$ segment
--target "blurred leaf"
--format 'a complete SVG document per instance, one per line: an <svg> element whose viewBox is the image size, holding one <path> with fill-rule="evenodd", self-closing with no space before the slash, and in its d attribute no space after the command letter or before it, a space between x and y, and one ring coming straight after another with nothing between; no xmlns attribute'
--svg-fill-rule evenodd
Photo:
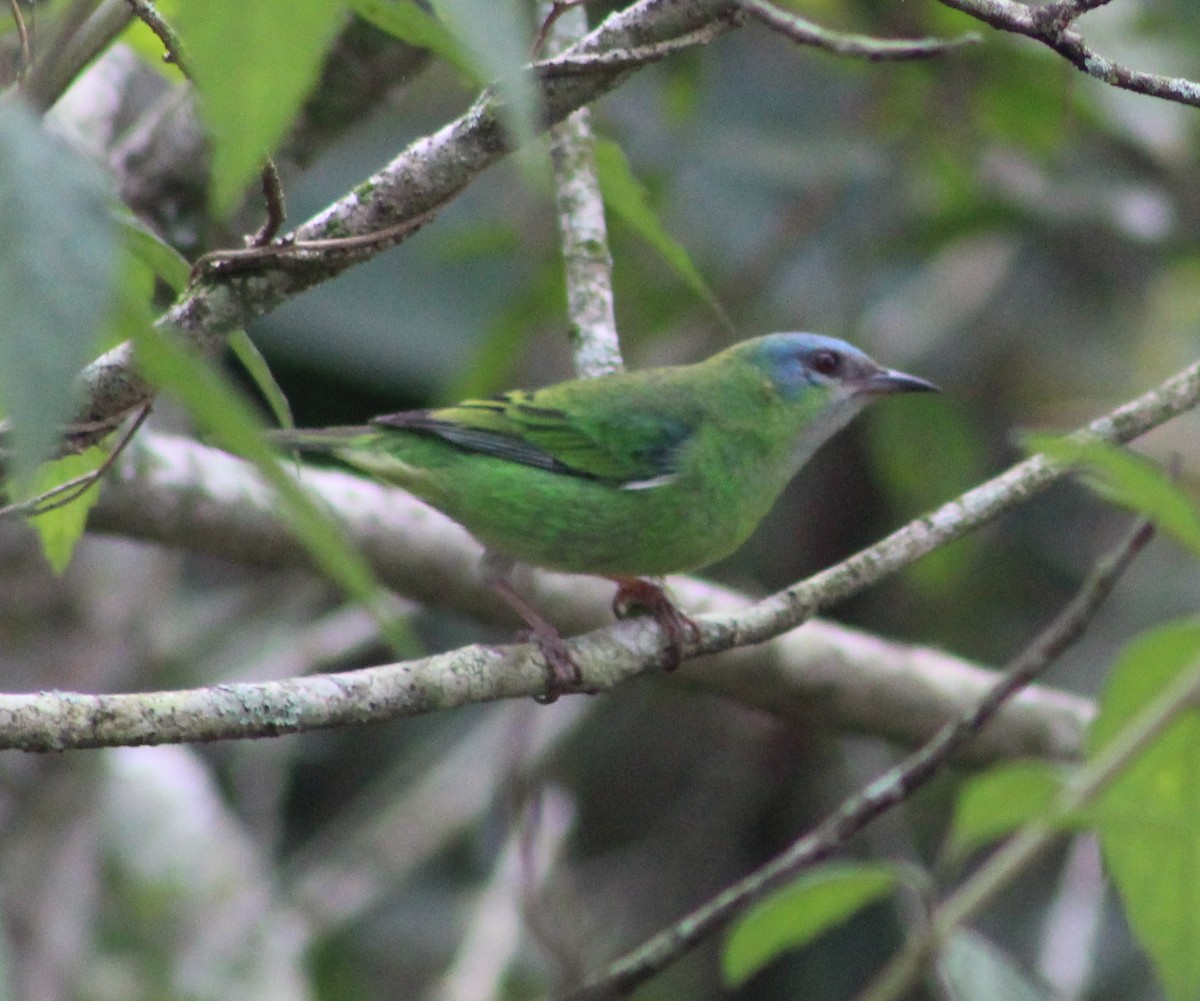
<svg viewBox="0 0 1200 1001"><path fill-rule="evenodd" d="M523 70L529 61L533 38L526 7L520 0L432 0L433 8L456 38L461 40L475 68L473 78L495 82L503 102L499 111L502 121L512 137L514 147L527 147L537 131L538 97L532 77Z"/></svg>
<svg viewBox="0 0 1200 1001"><path fill-rule="evenodd" d="M702 99L704 94L703 75L709 64L702 49L681 52L663 64L664 76L662 95L663 116L668 125L678 127L695 122L702 111Z"/></svg>
<svg viewBox="0 0 1200 1001"><path fill-rule="evenodd" d="M29 475L54 446L62 424L70 415L73 378L95 352L98 338L115 299L117 241L108 205L108 183L100 169L46 135L33 115L17 100L0 101L0 234L0 303L4 304L0 327L0 401L14 425L12 468L17 477Z"/></svg>
<svg viewBox="0 0 1200 1001"><path fill-rule="evenodd" d="M982 73L974 91L973 117L986 139L1007 141L1026 154L1052 155L1063 149L1070 135L1068 116L1072 107L1066 95L1072 80L1067 66L1052 54L1036 49L1020 50L1007 48L991 51L982 48L975 58Z"/></svg>
<svg viewBox="0 0 1200 1001"><path fill-rule="evenodd" d="M201 99L201 110L214 144L210 193L213 213L223 219L236 208L248 184L259 174L263 163L284 136L319 77L326 52L344 18L345 6L336 0L181 0L177 25L189 67Z"/></svg>
<svg viewBox="0 0 1200 1001"><path fill-rule="evenodd" d="M539 324L561 320L564 301L564 279L561 258L556 258L537 270L526 285L516 291L511 301L495 315L469 364L463 367L446 395L449 401L490 395L510 386L514 366L527 340Z"/></svg>
<svg viewBox="0 0 1200 1001"><path fill-rule="evenodd" d="M1185 493L1157 466L1132 452L1098 441L1074 442L1066 437L1044 434L1032 434L1024 437L1025 447L1031 452L1040 452L1057 461L1084 468L1090 474L1089 485L1107 499L1143 514L1153 520L1157 527L1200 555L1200 515Z"/></svg>
<svg viewBox="0 0 1200 1001"><path fill-rule="evenodd" d="M717 299L684 249L666 230L652 208L646 189L633 174L622 149L616 143L605 140L596 140L596 161L602 192L606 207L620 217L622 221L655 249L693 292L704 302L728 325L725 315Z"/></svg>
<svg viewBox="0 0 1200 1001"><path fill-rule="evenodd" d="M1054 996L1052 992L1030 980L1013 961L982 935L969 929L958 928L941 947L937 963L940 979L954 1001L1053 1001Z"/></svg>
<svg viewBox="0 0 1200 1001"><path fill-rule="evenodd" d="M124 213L116 215L116 223L126 247L135 257L143 263L176 294L181 293L186 286L190 276L190 266L185 258L132 215Z"/></svg>
<svg viewBox="0 0 1200 1001"><path fill-rule="evenodd" d="M116 301L97 345L98 350L107 350L138 335L152 326L155 318L153 303L155 288L155 275L147 265L126 247L119 252L119 265Z"/></svg>
<svg viewBox="0 0 1200 1001"><path fill-rule="evenodd" d="M1187 710L1129 765L1096 800L1095 820L1104 857L1123 900L1130 926L1154 963L1169 999L1191 1001L1200 996L1200 817L1200 783L1196 782L1200 757L1200 712ZM1095 758L1128 722L1183 671L1194 668L1200 655L1200 618L1174 622L1146 632L1128 646L1111 672L1089 735L1088 757Z"/></svg>
<svg viewBox="0 0 1200 1001"><path fill-rule="evenodd" d="M881 408L869 414L864 426L873 469L878 470L882 483L902 517L929 509L958 494L984 477L983 445L964 406L948 397L930 397L922 400L920 406ZM925 599L938 599L951 589L960 589L982 549L979 542L972 534L929 555L905 571L907 578L923 591ZM937 442L937 462L929 462L929 444Z"/></svg>
<svg viewBox="0 0 1200 1001"><path fill-rule="evenodd" d="M839 863L823 866L804 874L788 886L763 900L734 925L728 937L722 959L723 974L726 984L737 987L783 953L800 948L827 930L846 921L864 907L891 892L898 882L897 870L888 865Z"/></svg>
<svg viewBox="0 0 1200 1001"><path fill-rule="evenodd" d="M1030 761L1003 764L972 776L964 784L959 793L949 840L951 851L960 857L1013 831L1029 821L1045 816L1061 793L1063 777L1060 768L1047 762Z"/></svg>
<svg viewBox="0 0 1200 1001"><path fill-rule="evenodd" d="M44 555L55 573L61 575L69 564L76 545L84 530L89 512L99 499L100 491L93 483L77 497L68 503L32 517L28 520L39 537ZM36 497L74 479L91 473L100 467L109 455L108 448L96 446L76 455L70 455L43 463L26 483L22 484L22 496L29 498Z"/></svg>
<svg viewBox="0 0 1200 1001"><path fill-rule="evenodd" d="M476 67L452 33L435 17L412 0L349 0L349 5L358 15L378 28L410 45L428 50L443 58L475 83L482 85L486 81L480 78Z"/></svg>
<svg viewBox="0 0 1200 1001"><path fill-rule="evenodd" d="M317 504L284 468L263 435L261 426L252 408L207 361L157 330L150 330L136 341L136 358L142 372L160 388L174 395L187 409L195 422L224 448L252 462L278 496L282 515L315 562L348 596L376 614L383 631L398 653L411 652L418 649L400 621L384 612L383 592L365 558L348 542L335 518Z"/></svg>
<svg viewBox="0 0 1200 1001"><path fill-rule="evenodd" d="M263 396L278 424L286 428L294 427L294 421L289 401L272 373L266 360L258 348L243 329L238 329L229 336L229 345L234 355L239 361Z"/></svg>

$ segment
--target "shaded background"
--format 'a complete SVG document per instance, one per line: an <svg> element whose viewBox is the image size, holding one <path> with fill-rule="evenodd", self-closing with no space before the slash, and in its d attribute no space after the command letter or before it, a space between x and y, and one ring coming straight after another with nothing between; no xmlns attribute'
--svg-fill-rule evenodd
<svg viewBox="0 0 1200 1001"><path fill-rule="evenodd" d="M1013 462L1020 429L1068 429L1139 393L1196 357L1200 320L1196 111L1101 86L1040 47L984 29L981 46L927 63L877 66L805 51L754 25L640 74L594 107L597 132L620 143L669 230L688 251L733 323L730 330L641 239L612 221L618 318L630 367L697 359L738 338L784 328L843 335L888 364L938 381L942 397L882 403L814 459L750 543L710 576L759 595L806 576ZM483 996L488 946L507 958L503 995L526 998L575 981L780 849L897 753L882 743L800 731L763 714L650 678L595 699L484 707L363 730L195 748L0 757L0 960L12 998L447 998ZM553 199L539 170L508 162L486 174L414 240L281 307L253 330L304 425L353 421L384 411L563 378L571 374ZM113 539L88 540L63 580L50 576L26 530L0 525L0 659L6 689L126 690L258 679L380 662L368 621L312 576L265 572ZM1064 486L836 610L844 622L999 665L1060 607L1125 520L1078 487ZM1024 877L989 913L981 928L1030 972L1053 979L1064 997L1155 998L1152 978L1103 890L1096 858L1085 844L1064 849ZM418 58L349 129L305 138L282 163L293 223L342 194L405 146L461 112L474 94L447 66ZM1083 642L1055 669L1054 683L1092 694L1121 645L1145 626L1195 611L1200 589L1193 565L1167 542L1153 544ZM870 910L814 947L770 968L734 997L848 998L920 917L915 895ZM1078 23L1096 50L1148 70L1200 77L1200 8L1188 0L1116 1ZM937 886L939 847L956 776L948 775L859 838L852 849L929 866ZM952 35L978 26L935 5L822 0L804 11L830 25L884 36ZM725 997L709 947L644 989L644 997ZM1154 433L1144 448L1160 458L1179 454L1189 488L1200 465L1200 423L1190 415ZM413 622L430 650L507 634L426 609ZM218 237L181 195L167 229L191 256ZM130 103L130 129L164 85L149 71ZM484 935L464 945L464 933L483 914ZM354 28L382 53L396 44Z"/></svg>

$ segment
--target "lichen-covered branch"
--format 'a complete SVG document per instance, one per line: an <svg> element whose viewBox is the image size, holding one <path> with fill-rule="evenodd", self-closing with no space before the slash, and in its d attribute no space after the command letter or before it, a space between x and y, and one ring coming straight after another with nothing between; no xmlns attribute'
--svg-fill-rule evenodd
<svg viewBox="0 0 1200 1001"><path fill-rule="evenodd" d="M551 129L551 156L554 168L556 203L562 237L568 313L577 375L591 377L622 370L623 364L616 324L612 280L612 261L609 249L603 199L601 194L589 108L579 108ZM548 41L556 53L566 48L587 26L582 7L572 7L556 18Z"/></svg>
<svg viewBox="0 0 1200 1001"><path fill-rule="evenodd" d="M209 275L196 282L159 321L159 327L172 329L203 350L216 350L228 334L278 306L281 302L388 248L411 233L404 223L429 215L454 197L484 170L511 152L512 146L502 126L495 93L486 89L465 114L436 132L416 141L386 166L291 233L288 239L300 242L363 237L384 231L394 231L395 239L374 241L362 254L329 254L326 260L289 267L287 254L275 259L264 253L261 268ZM734 0L643 0L613 14L560 57L567 66L574 59L624 54L640 48L650 50L645 59L598 60L573 72L536 71L540 83L545 125L552 125L612 89L653 58L654 46L687 36L708 39L738 23L739 10ZM131 346L125 343L96 360L80 376L79 396L85 401L77 418L82 425L104 427L149 397L151 389L133 368Z"/></svg>
<svg viewBox="0 0 1200 1001"><path fill-rule="evenodd" d="M38 749L250 737L389 719L481 701L542 694L545 678L543 666L531 647L472 647L433 657L346 673L259 684L228 685L194 691L116 695L61 693L0 695L0 747ZM1020 505L1067 472L1042 456L1034 456L847 560L775 596L733 613L699 615L699 637L684 646L687 657L723 652L779 636L826 607L870 585L935 548ZM144 450L125 455L118 476L132 481L115 512L110 492L95 513L101 527L126 526L144 538L171 521L182 538L212 538L213 495L246 507L243 518L222 520L221 538L260 544L256 554L269 559L296 551L278 520L269 493L235 460L226 456L226 474L195 479L197 491L187 490L188 462L173 471L181 482L156 509L137 467L146 465ZM570 641L571 652L582 673L581 691L603 691L662 662L661 638L655 625L640 619L597 630ZM1200 402L1199 361L1150 392L1095 421L1079 432L1118 442L1128 441ZM834 726L855 712L852 683L839 689L828 676L816 677L800 672L790 697L802 705L805 683L815 705ZM382 542L389 532L375 519L382 508L399 508L396 500L368 508L342 477L339 482L346 493L335 505L350 526ZM935 700L912 707L926 734L946 720ZM909 714L900 710L908 677L896 690L901 701L887 704L893 730ZM413 502L410 511L427 526L434 514ZM439 579L449 588L462 588L466 572ZM410 556L393 537L391 557L402 562ZM1087 715L1076 706L1073 725L1080 726ZM1063 713L1056 713L1055 724L1071 728ZM973 672L959 664L957 681ZM371 548L377 563L390 557ZM383 491L371 483L356 490ZM464 546L456 558L471 560ZM889 649L889 661L901 654Z"/></svg>
<svg viewBox="0 0 1200 1001"><path fill-rule="evenodd" d="M1139 71L1099 55L1086 42L1081 34L1070 27L1074 20L1100 3L1086 0L1062 0L1040 6L1029 6L1009 0L940 0L947 6L965 13L998 29L1026 36L1046 45L1086 74L1109 85L1174 102L1200 107L1200 83L1179 77L1171 77Z"/></svg>

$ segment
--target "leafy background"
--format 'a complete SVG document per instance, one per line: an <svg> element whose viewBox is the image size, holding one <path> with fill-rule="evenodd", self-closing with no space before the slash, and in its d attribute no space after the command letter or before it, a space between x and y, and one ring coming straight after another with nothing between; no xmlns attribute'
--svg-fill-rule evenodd
<svg viewBox="0 0 1200 1001"><path fill-rule="evenodd" d="M1073 428L1196 358L1200 319L1196 110L1106 88L1031 43L984 29L982 45L927 63L867 64L800 49L756 25L641 72L594 107L594 128L622 151L643 192L621 192L619 166L607 166L618 316L630 367L700 358L733 339L775 329L814 329L845 336L888 363L940 382L939 400L880 405L814 459L749 545L710 574L754 594L801 579L1018 457L1017 430ZM642 680L604 698L486 707L362 730L205 747L0 757L0 966L11 998L472 997L463 934L483 912L494 941L519 925L518 906L485 913L480 901L512 881L530 890L520 947L500 978L505 995L531 998L596 968L778 850L898 753L880 742L786 725L769 715L688 691L684 680ZM552 195L541 146L486 173L414 240L293 300L250 329L303 425L352 421L383 411L565 377L571 371ZM6 689L134 690L272 677L374 663L388 655L370 619L317 576L237 565L115 538L86 536L63 577L49 570L28 527L0 522L0 659ZM395 81L350 109L337 107L338 79L322 78L301 128L276 130L290 220L299 222L351 188L400 149L460 113L502 64L480 63L468 33L452 61L407 49L328 4L190 4L162 5L198 52L206 29L231 61L198 82L236 80L240 108L267 108L288 87L300 101L334 32L381 58ZM1063 487L836 610L848 624L1002 664L1066 599L1125 519L1082 487ZM998 964L984 987L946 976L952 996L1158 997L1162 981L1186 997L1190 981L1157 980L1087 839L1066 840L1003 895L955 948L960 969ZM723 986L716 945L672 968L644 996L848 998L921 919L926 892L904 886L737 988ZM154 64L162 48L139 26L55 106L50 122L112 165L148 114L161 114L180 77ZM219 183L209 200L200 152L182 174L120 195L189 259L259 225L257 199L234 209L260 155L214 125ZM1152 545L1080 645L1055 670L1054 683L1095 695L1124 644L1145 628L1195 611L1200 593L1194 557L1166 540ZM1148 69L1200 77L1200 12L1189 0L1115 1L1079 23L1096 49ZM947 857L943 841L962 772L951 772L852 844L849 855L892 858L951 884L967 864ZM980 25L934 4L812 0L801 12L831 26L884 36L953 35ZM1143 444L1154 457L1180 456L1182 486L1195 498L1200 426L1192 415L1168 424ZM509 633L421 608L411 625L429 650ZM89 133L85 111L116 64L136 81L110 135ZM721 311L645 235L658 225L682 248ZM436 5L450 26L488 22L491 6ZM159 427L184 427L183 410L162 404ZM44 4L35 18L48 27L67 5ZM25 199L9 171L2 203ZM1186 883L1183 910L1195 913L1200 888Z"/></svg>

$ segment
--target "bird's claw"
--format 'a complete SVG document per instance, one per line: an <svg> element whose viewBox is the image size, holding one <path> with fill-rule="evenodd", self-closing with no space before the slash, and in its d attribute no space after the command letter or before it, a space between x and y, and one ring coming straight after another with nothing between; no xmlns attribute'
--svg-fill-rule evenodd
<svg viewBox="0 0 1200 1001"><path fill-rule="evenodd" d="M700 634L696 623L674 605L661 586L640 578L613 578L619 586L613 601L613 614L622 619L637 614L639 610L652 616L661 628L667 641L664 669L669 672L675 670L681 662L684 645L689 641L696 641Z"/></svg>
<svg viewBox="0 0 1200 1001"><path fill-rule="evenodd" d="M534 628L521 631L518 638L523 642L531 642L537 646L547 666L547 690L543 695L533 695L535 701L543 705L553 704L563 694L573 691L578 691L582 682L582 672L561 635L555 630L548 631Z"/></svg>

